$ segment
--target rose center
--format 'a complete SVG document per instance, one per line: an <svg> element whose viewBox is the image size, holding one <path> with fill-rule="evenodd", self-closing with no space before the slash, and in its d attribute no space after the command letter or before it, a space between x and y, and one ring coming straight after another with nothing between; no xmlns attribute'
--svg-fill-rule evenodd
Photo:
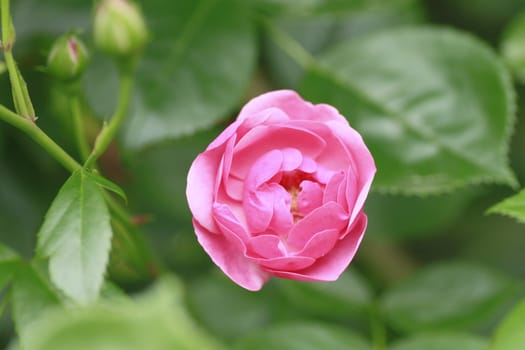
<svg viewBox="0 0 525 350"><path fill-rule="evenodd" d="M291 196L290 211L293 216L294 222L296 222L304 217L300 212L298 206L298 197L302 190L301 185L302 181L306 180L315 181L311 174L306 173L301 171L293 171L289 172L283 172L281 180L279 183Z"/></svg>

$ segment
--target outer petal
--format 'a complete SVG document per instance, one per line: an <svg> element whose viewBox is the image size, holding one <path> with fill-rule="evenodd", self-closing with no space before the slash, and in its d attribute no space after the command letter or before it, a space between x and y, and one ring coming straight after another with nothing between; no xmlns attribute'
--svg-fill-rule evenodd
<svg viewBox="0 0 525 350"><path fill-rule="evenodd" d="M367 218L365 214L361 213L356 221L356 225L352 228L352 232L346 235L344 239L339 241L333 249L326 255L318 260L310 267L300 271L288 271L265 269L273 275L280 277L297 280L312 281L333 281L337 280L344 270L348 267L356 252L366 229L367 223Z"/></svg>
<svg viewBox="0 0 525 350"><path fill-rule="evenodd" d="M211 258L214 263L231 279L236 283L242 287L252 291L260 290L270 276L265 272L255 263L244 257L243 253L236 249L237 245L230 242L224 236L211 233L204 227L194 220L193 222L198 239L198 241Z"/></svg>
<svg viewBox="0 0 525 350"><path fill-rule="evenodd" d="M210 231L215 232L218 230L212 217L212 204L215 198L217 175L220 171L221 161L223 154L224 147L219 147L204 152L198 155L192 164L189 171L187 179L186 194L189 206L194 218L202 225Z"/></svg>
<svg viewBox="0 0 525 350"><path fill-rule="evenodd" d="M295 91L289 90L278 90L263 94L250 100L241 111L238 117L239 122L244 120L263 110L274 107L281 109L284 112L292 119L327 121L331 120L342 121L344 119L334 107L323 104L315 105L302 99Z"/></svg>
<svg viewBox="0 0 525 350"><path fill-rule="evenodd" d="M348 128L340 128L338 124L334 123L328 123L333 132L338 136L348 149L353 159L354 171L358 179L357 186L360 190L351 214L353 220L362 209L372 183L376 170L375 162L370 152L366 146L360 134L350 127Z"/></svg>

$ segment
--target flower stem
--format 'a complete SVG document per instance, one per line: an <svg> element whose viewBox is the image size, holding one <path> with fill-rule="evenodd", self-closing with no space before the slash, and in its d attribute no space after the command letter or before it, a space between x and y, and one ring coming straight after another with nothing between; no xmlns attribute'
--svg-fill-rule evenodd
<svg viewBox="0 0 525 350"><path fill-rule="evenodd" d="M386 332L376 301L370 307L370 327L372 340L373 350L387 350L387 339Z"/></svg>
<svg viewBox="0 0 525 350"><path fill-rule="evenodd" d="M69 97L72 116L73 114L73 119L75 138L80 157L82 161L86 161L90 153L90 148L86 138L83 120L83 116L82 112L81 101L79 94L75 92Z"/></svg>
<svg viewBox="0 0 525 350"><path fill-rule="evenodd" d="M57 144L33 122L15 113L4 106L0 104L0 120L4 120L4 121L27 134L30 137L38 144L43 147L46 151L66 169L72 172L81 168L82 166Z"/></svg>
<svg viewBox="0 0 525 350"><path fill-rule="evenodd" d="M133 63L125 69L121 69L119 96L117 107L109 123L105 124L97 137L93 148L84 165L87 169L93 167L96 161L105 151L113 139L124 120L128 109L133 89L134 77L134 70L135 64Z"/></svg>
<svg viewBox="0 0 525 350"><path fill-rule="evenodd" d="M16 111L28 120L35 121L35 114L29 95L26 84L22 77L14 59L12 52L12 47L14 43L15 37L14 29L12 25L12 20L10 16L9 0L1 0L0 5L1 18L2 36L2 46L4 53L5 62L9 75L12 91L13 99Z"/></svg>

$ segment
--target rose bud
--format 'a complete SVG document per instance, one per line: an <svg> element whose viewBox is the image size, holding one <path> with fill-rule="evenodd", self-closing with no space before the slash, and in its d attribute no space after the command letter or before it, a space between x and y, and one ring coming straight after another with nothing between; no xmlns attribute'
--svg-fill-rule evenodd
<svg viewBox="0 0 525 350"><path fill-rule="evenodd" d="M88 52L82 41L75 34L67 34L57 39L53 45L47 59L47 71L54 77L63 81L69 81L77 79L84 71L88 61Z"/></svg>
<svg viewBox="0 0 525 350"><path fill-rule="evenodd" d="M94 21L94 41L96 46L103 51L113 56L119 57L136 54L142 50L148 39L148 33L144 19L140 10L136 5L126 0L101 0L96 10Z"/></svg>
<svg viewBox="0 0 525 350"><path fill-rule="evenodd" d="M363 237L367 224L367 217L362 210L376 170L373 158L360 136L334 107L324 104L315 105L305 101L296 92L284 90L266 93L249 101L242 109L236 120L219 135L193 162L188 173L186 195L193 218L193 224L199 242L214 262L234 282L249 290L259 290L270 276L309 281L335 281L351 262Z"/></svg>

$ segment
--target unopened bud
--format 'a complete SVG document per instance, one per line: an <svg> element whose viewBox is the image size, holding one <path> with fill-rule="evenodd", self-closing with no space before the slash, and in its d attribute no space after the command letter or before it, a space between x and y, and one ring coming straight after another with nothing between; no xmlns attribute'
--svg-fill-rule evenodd
<svg viewBox="0 0 525 350"><path fill-rule="evenodd" d="M142 50L148 39L148 33L145 21L139 8L134 4L126 0L101 0L96 10L94 21L94 41L96 46L103 51L113 56L120 57L136 54Z"/></svg>
<svg viewBox="0 0 525 350"><path fill-rule="evenodd" d="M69 81L77 79L84 71L88 61L88 53L86 48L77 36L73 34L66 34L56 40L51 49L47 62L48 72L54 77L60 80Z"/></svg>

